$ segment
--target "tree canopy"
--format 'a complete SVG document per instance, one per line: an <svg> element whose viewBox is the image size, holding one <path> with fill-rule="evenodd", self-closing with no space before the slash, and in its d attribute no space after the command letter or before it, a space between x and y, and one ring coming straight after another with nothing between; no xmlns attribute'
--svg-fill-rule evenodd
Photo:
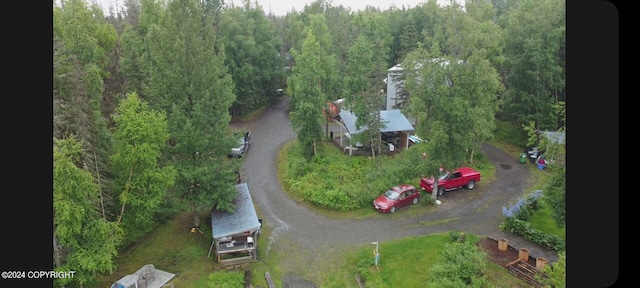
<svg viewBox="0 0 640 288"><path fill-rule="evenodd" d="M376 112L384 108L386 70L398 64L403 68L403 103L397 106L415 125L415 133L427 139L428 173L473 161L482 143L492 139L496 120L506 120L518 129L566 131L566 4L564 0L466 1L465 8L458 4L439 6L436 0L429 0L414 7L393 7L383 10L372 7L357 12L325 0L313 1L301 11L293 11L282 16L266 15L262 7L247 0L238 5L220 0L125 0L124 9L106 12L89 0L66 0L53 2L53 43L54 261L56 269L82 271L82 277L56 281L56 286L87 285L96 273L110 273L118 250L152 230L154 222L182 208L193 213L195 225L199 225L199 215L213 209L232 211L240 160L225 157L236 141L230 125L233 116L244 117L278 100L277 89L284 89L290 98L290 118L307 160L316 155L318 144L328 136L328 119L321 114L331 100L345 98L345 106L358 116L358 126L370 128L356 137L359 142L369 144L374 155L381 153L380 122ZM557 220L564 218L562 179L557 178L550 192Z"/></svg>

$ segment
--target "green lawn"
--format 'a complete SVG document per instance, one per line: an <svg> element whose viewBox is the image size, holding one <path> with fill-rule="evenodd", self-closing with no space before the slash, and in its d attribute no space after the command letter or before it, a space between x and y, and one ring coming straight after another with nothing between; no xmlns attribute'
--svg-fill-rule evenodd
<svg viewBox="0 0 640 288"><path fill-rule="evenodd" d="M566 241L566 231L565 227L559 227L555 222L552 217L552 212L548 205L545 205L543 200L542 202L541 200L540 207L529 219L529 221L533 227L548 234L552 234L557 236L561 238Z"/></svg>

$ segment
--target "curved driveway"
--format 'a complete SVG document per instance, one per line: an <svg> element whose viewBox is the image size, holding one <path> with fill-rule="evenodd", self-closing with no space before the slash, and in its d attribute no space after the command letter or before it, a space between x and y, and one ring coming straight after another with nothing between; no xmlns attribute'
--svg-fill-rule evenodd
<svg viewBox="0 0 640 288"><path fill-rule="evenodd" d="M269 106L259 118L245 123L232 123L232 125L246 128L252 131L252 145L244 159L241 170L242 180L248 183L253 199L264 220L265 225L273 228L267 249L267 254L272 249L279 251L285 255L306 253L307 255L290 265L282 265L283 274L296 274L311 281L318 280L313 278L314 265L323 265L318 263L320 255L325 255L330 247L345 247L409 236L413 236L457 230L480 235L491 235L499 231L498 226L503 218L501 209L522 194L529 174L526 168L521 166L513 157L490 145L483 145L483 152L496 166L496 181L480 183L470 196L466 193L451 192L439 197L443 204L419 215L403 216L402 209L395 214L369 219L331 219L315 213L303 205L289 198L284 192L278 180L276 162L279 152L284 145L296 137L296 133L292 130L288 115L288 98ZM439 219L449 219L441 224L432 224Z"/></svg>

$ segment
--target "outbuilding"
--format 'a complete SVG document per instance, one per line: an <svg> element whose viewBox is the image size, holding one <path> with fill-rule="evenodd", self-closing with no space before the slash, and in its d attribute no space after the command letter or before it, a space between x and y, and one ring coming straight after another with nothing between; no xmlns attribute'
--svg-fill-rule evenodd
<svg viewBox="0 0 640 288"><path fill-rule="evenodd" d="M216 260L224 265L235 265L249 262L253 262L257 260L257 242L261 229L261 221L257 216L247 183L240 183L235 186L238 193L233 203L236 207L233 213L218 211L214 209L211 213L212 236L213 238L209 254L210 256L212 248L215 248Z"/></svg>
<svg viewBox="0 0 640 288"><path fill-rule="evenodd" d="M387 141L390 145L390 149L405 149L409 147L409 141L411 134L416 129L400 110L380 110L380 119L384 126L380 128L380 133L389 137ZM349 139L344 139L349 144L348 149L351 156L352 151L360 148L358 143L351 143L351 136L365 131L368 127L356 127L357 116L351 112L343 109L339 114L341 131L340 136L340 146L344 146L342 136L345 135Z"/></svg>

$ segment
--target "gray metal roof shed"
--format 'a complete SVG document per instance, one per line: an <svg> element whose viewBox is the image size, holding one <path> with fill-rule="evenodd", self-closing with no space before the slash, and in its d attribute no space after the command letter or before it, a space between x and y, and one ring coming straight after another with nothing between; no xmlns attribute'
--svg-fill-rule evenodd
<svg viewBox="0 0 640 288"><path fill-rule="evenodd" d="M254 231L260 229L261 225L257 216L252 200L247 183L240 183L235 186L238 193L233 205L237 205L235 211L231 213L213 210L211 214L212 230L212 235L214 239L242 233L248 231Z"/></svg>
<svg viewBox="0 0 640 288"><path fill-rule="evenodd" d="M413 126L410 122L400 110L379 110L381 120L385 127L380 129L380 132L412 131L416 129ZM356 122L357 118L354 114L349 111L343 110L339 114L349 134L357 134L367 129L367 127L360 127L360 129L356 129Z"/></svg>
<svg viewBox="0 0 640 288"><path fill-rule="evenodd" d="M542 131L542 134L548 139L552 142L556 144L564 144L566 136L566 132L546 131Z"/></svg>

